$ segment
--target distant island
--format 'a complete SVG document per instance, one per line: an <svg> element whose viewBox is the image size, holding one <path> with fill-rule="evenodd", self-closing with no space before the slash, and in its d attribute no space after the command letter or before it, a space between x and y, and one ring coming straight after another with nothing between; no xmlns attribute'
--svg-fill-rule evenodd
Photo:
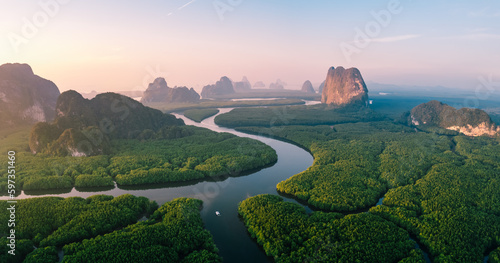
<svg viewBox="0 0 500 263"><path fill-rule="evenodd" d="M301 89L302 92L311 93L316 93L316 92L313 87L312 83L308 80L306 80Z"/></svg>
<svg viewBox="0 0 500 263"><path fill-rule="evenodd" d="M478 109L463 108L458 110L448 105L435 100L422 104L421 104L411 110L409 117L408 122L416 126L425 128L432 127L438 127L459 132L468 136L473 136L475 137L484 135L493 136L500 134L500 128L496 125L485 111Z"/></svg>
<svg viewBox="0 0 500 263"><path fill-rule="evenodd" d="M228 77L224 76L220 80L216 82L216 84L204 86L201 95L204 98L210 98L215 97L219 95L223 95L234 94L235 92L234 87L232 82Z"/></svg>
<svg viewBox="0 0 500 263"><path fill-rule="evenodd" d="M186 87L177 87L171 88L167 86L167 83L164 78L156 78L153 83L150 83L147 89L144 93L141 99L141 103L161 102L168 103L194 103L199 102L200 96L193 88L189 89Z"/></svg>

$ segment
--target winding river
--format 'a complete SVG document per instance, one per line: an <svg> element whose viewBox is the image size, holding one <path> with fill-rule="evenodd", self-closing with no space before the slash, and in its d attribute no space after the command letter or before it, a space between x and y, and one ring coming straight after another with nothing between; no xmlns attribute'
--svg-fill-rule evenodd
<svg viewBox="0 0 500 263"><path fill-rule="evenodd" d="M277 195L276 186L279 182L305 170L313 164L313 157L305 150L289 143L254 135L250 135L219 127L214 122L215 116L206 119L201 123L196 123L186 118L182 115L175 114L177 118L182 118L187 125L191 125L208 128L214 131L231 133L241 137L247 137L261 141L274 148L278 156L278 162L270 167L262 169L246 176L230 177L220 181L206 181L188 184L162 185L150 187L117 187L107 190L100 189L85 191L79 191L74 188L69 192L63 193L43 193L35 194L22 192L18 199L47 196L71 197L76 196L85 198L97 194L117 196L127 193L138 196L143 196L155 201L160 205L179 197L189 197L203 200L203 207L201 215L206 227L211 233L218 248L225 262L273 262L249 235L243 223L238 217L237 210L239 202L256 195L263 194L273 194ZM233 109L220 109L220 114L226 113ZM287 201L297 203L294 199L283 198ZM220 211L221 215L216 217L215 211ZM307 212L312 211L306 207ZM0 199L5 200L6 196Z"/></svg>
<svg viewBox="0 0 500 263"><path fill-rule="evenodd" d="M249 235L243 223L238 216L237 211L239 202L256 195L263 194L279 194L276 190L276 185L280 182L305 170L313 164L313 158L310 153L299 147L285 142L265 137L238 132L232 129L223 128L216 125L214 121L216 115L206 119L200 123L194 122L179 114L173 114L178 118L183 119L186 124L210 129L217 132L227 132L239 136L258 140L272 147L278 155L278 162L270 167L259 170L245 176L229 177L219 181L208 181L150 186L115 187L111 189L77 190L73 188L70 192L21 193L18 199L47 196L72 197L81 197L86 198L93 195L100 194L119 196L127 193L137 196L143 196L155 201L160 205L179 197L188 197L203 200L203 207L201 213L206 229L210 231L219 250L225 262L273 262ZM296 203L304 207L309 214L312 210L308 206L300 203L293 199L284 197L285 201ZM229 112L232 108L220 109L220 115ZM220 216L215 215L215 211L220 211ZM382 197L376 205L380 205L383 199ZM426 262L430 261L426 252ZM7 197L0 197L4 201Z"/></svg>

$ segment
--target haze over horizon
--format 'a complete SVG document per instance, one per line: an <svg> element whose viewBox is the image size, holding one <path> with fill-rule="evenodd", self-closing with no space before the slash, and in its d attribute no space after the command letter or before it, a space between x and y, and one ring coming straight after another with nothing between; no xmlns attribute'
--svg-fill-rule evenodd
<svg viewBox="0 0 500 263"><path fill-rule="evenodd" d="M55 82L62 91L73 89L83 92L100 91L144 90L155 77L165 77L169 86L188 86L200 90L205 85L214 83L223 75L237 81L246 75L251 82L262 81L268 84L279 78L293 86L300 86L306 79L318 84L323 81L330 66L358 67L366 81L402 85L443 86L473 91L479 83L478 77L500 80L500 53L494 52L500 43L500 2L483 0L474 2L445 0L437 2L421 1L362 1L352 2L314 1L273 1L217 0L213 1L185 0L138 2L49 0L18 2L0 0L3 8L0 12L0 63L29 63L36 74Z"/></svg>

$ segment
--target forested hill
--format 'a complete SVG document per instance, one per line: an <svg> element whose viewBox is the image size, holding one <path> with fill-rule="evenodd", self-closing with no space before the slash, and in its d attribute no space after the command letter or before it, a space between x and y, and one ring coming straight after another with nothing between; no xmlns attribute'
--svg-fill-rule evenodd
<svg viewBox="0 0 500 263"><path fill-rule="evenodd" d="M410 114L408 117L408 123L417 126L427 129L434 127L439 127L445 129L457 131L469 136L478 136L485 135L494 136L500 133L500 130L485 111L478 109L463 108L458 110L448 105L435 100L421 104L412 109Z"/></svg>
<svg viewBox="0 0 500 263"><path fill-rule="evenodd" d="M45 153L62 156L66 155L81 156L86 156L102 154L110 151L109 140L114 139L132 139L140 137L142 132L146 130L157 132L166 127L184 125L183 121L173 116L145 106L129 97L113 93L98 94L93 100L84 99L78 92L70 90L61 94L58 99L56 109L56 118L53 123L40 122L33 127L30 137L30 148L33 153Z"/></svg>

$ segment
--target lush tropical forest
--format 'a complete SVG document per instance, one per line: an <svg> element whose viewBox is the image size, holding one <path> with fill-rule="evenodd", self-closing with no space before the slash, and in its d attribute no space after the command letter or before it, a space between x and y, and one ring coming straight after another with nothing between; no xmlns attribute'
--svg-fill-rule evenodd
<svg viewBox="0 0 500 263"><path fill-rule="evenodd" d="M0 262L59 262L58 252L61 248L64 253L63 262L220 262L221 258L209 232L204 229L199 211L203 202L195 199L181 198L166 203L160 207L154 202L150 202L147 198L124 195L114 198L112 196L98 195L86 199L75 197L67 198L49 197L18 200L17 207L18 218L16 222L16 256L8 255L6 249L0 250ZM0 220L7 223L7 203L2 200ZM8 231L6 223L0 226L0 234L6 235ZM0 245L6 247L7 239L5 236L0 239ZM146 220L138 222L143 216Z"/></svg>
<svg viewBox="0 0 500 263"><path fill-rule="evenodd" d="M227 133L217 133L207 129L190 126L171 126L163 128L156 132L149 130L145 130L135 139L115 139L110 142L113 150L110 154L85 157L55 156L41 153L34 155L27 148L29 131L23 130L0 139L3 150L17 150L17 163L16 186L19 190L62 189L69 189L74 186L83 188L88 187L113 186L115 180L118 185L132 185L162 183L195 180L213 177L237 175L244 171L256 169L276 162L277 158L275 151L270 147L258 141L245 138L241 138ZM0 192L6 194L7 181L3 179L0 183ZM7 178L7 170L0 170L0 178Z"/></svg>
<svg viewBox="0 0 500 263"><path fill-rule="evenodd" d="M278 262L424 262L422 253L415 249L415 242L411 240L408 232L398 227L393 223L370 213L364 213L345 216L338 213L315 212L306 215L305 209L299 205L283 201L281 197L270 195L261 195L247 199L239 204L239 211L250 234L264 249L267 255L273 257Z"/></svg>
<svg viewBox="0 0 500 263"><path fill-rule="evenodd" d="M270 126L260 120L255 122L241 121L240 125L261 123L264 127L239 127L237 130L291 141L309 150L314 156L314 165L307 170L277 185L278 191L295 197L320 210L336 212L358 216L369 208L370 215L387 220L409 232L429 253L434 262L481 262L487 252L500 245L500 153L499 138L478 137L474 138L458 135L443 135L433 132L422 132L407 126L387 121L377 121L335 124L339 120L333 119L330 125L306 126L297 126L294 118L290 118L287 126ZM242 203L240 210L250 231L268 254L287 261L289 255L278 248L284 242L295 240L292 235L275 233L275 222L254 210L242 209L249 205ZM225 125L227 116L239 121L245 119L248 111L234 111L216 118L216 122ZM251 109L257 117L276 118L280 114L270 114L269 110ZM311 222L305 221L304 226L312 230L312 236L322 235L325 230L313 226ZM308 256L312 255L307 245L295 242L296 250ZM317 110L304 110L300 116L310 115L313 120ZM384 196L383 205L375 206L378 200ZM395 262L374 259L370 262ZM331 114L348 114L348 112L338 112ZM240 123L233 122L231 126L236 126ZM371 227L368 221L366 227Z"/></svg>
<svg viewBox="0 0 500 263"><path fill-rule="evenodd" d="M269 106L292 105L302 105L306 103L301 99L275 99L273 100L243 100L239 101L223 100L202 100L198 103L162 103L154 102L145 104L149 107L157 109L162 111L166 113L179 112L194 109L232 108L239 107L252 107Z"/></svg>
<svg viewBox="0 0 500 263"><path fill-rule="evenodd" d="M219 113L219 110L214 108L210 108L206 109L193 109L184 111L184 116L194 121L199 123L205 119L209 117L213 116Z"/></svg>
<svg viewBox="0 0 500 263"><path fill-rule="evenodd" d="M386 117L365 107L359 107L355 105L334 110L330 109L329 106L321 105L315 105L311 106L287 106L259 108L237 108L228 113L219 115L215 119L216 123L221 126L233 128L236 127L256 126L263 127L270 127L292 125L314 125L331 124L381 120Z"/></svg>
<svg viewBox="0 0 500 263"><path fill-rule="evenodd" d="M489 256L489 260L488 263L499 263L500 261L500 247L498 248L492 252L491 253Z"/></svg>

